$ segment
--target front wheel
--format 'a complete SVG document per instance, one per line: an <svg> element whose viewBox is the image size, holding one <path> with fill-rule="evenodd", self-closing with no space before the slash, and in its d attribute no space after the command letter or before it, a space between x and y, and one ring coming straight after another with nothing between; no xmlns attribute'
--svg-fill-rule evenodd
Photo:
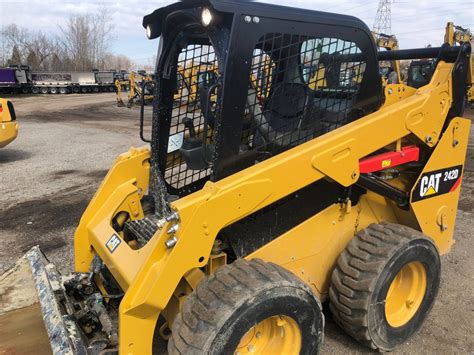
<svg viewBox="0 0 474 355"><path fill-rule="evenodd" d="M323 338L324 319L320 303L308 286L290 272L274 264L255 259L250 261L239 259L230 265L224 266L200 283L197 288L186 300L181 310L172 325L172 334L168 344L168 354L317 354Z"/></svg>
<svg viewBox="0 0 474 355"><path fill-rule="evenodd" d="M353 238L339 258L331 279L330 294L330 308L337 323L349 334L367 346L384 351L390 351L416 333L426 318L434 303L440 283L440 258L436 247L433 242L416 230L396 224L383 223L371 225Z"/></svg>

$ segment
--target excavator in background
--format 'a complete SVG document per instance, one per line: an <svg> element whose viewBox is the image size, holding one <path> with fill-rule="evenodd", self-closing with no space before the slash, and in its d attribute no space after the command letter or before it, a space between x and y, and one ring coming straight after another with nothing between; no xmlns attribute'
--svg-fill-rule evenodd
<svg viewBox="0 0 474 355"><path fill-rule="evenodd" d="M380 72L384 86L388 84L395 84L402 83L403 79L401 74L400 65L399 61L394 60L389 62L389 64L386 62L380 62ZM388 51L394 50L398 50L399 48L398 40L395 35L388 35L380 33L372 32L376 44L379 49L384 49Z"/></svg>
<svg viewBox="0 0 474 355"><path fill-rule="evenodd" d="M202 108L201 98L210 87L214 86L217 82L217 72L216 59L208 54L204 57L200 56L182 64L183 68L181 71L183 78L183 85L178 85L178 91L175 95L175 100L187 106L189 112Z"/></svg>
<svg viewBox="0 0 474 355"><path fill-rule="evenodd" d="M152 88L147 84L153 82L153 77L144 71L140 71L136 72L133 71L128 75L128 79L120 80L117 79L115 82L116 92L117 106L122 107L127 106L129 109L140 103L143 91L144 97L145 103L149 103L153 101L154 97L152 92ZM128 92L126 105L122 97L122 93L126 91L128 88Z"/></svg>
<svg viewBox="0 0 474 355"><path fill-rule="evenodd" d="M216 80L215 65L210 62L202 62L198 60L193 60L192 63L188 63L179 66L177 73L178 79L175 93L173 98L175 105L180 107L184 104L190 112L200 107L200 92L206 88L215 84ZM117 105L120 107L126 106L129 108L136 106L143 100L146 104L152 102L154 98L154 92L152 76L140 71L138 72L131 72L126 80L116 80ZM127 103L125 104L121 94L128 89L129 92L127 96Z"/></svg>
<svg viewBox="0 0 474 355"><path fill-rule="evenodd" d="M17 138L18 132L18 124L16 120L16 116L13 104L11 101L4 99L0 98L0 148L2 148L9 144Z"/></svg>
<svg viewBox="0 0 474 355"><path fill-rule="evenodd" d="M135 354L163 353L176 354L317 354L322 344L325 324L321 302L329 302L329 310L341 329L369 348L387 352L404 343L421 328L437 298L441 276L440 256L449 252L454 240L456 215L469 138L471 121L462 117L471 48L469 42L458 46L379 51L367 25L355 17L239 0L189 0L165 6L144 17L143 25L150 40L160 38L154 86L160 99L153 101L151 137L141 138L150 144L120 155L85 210L74 235L75 272L63 277L37 246L32 248L15 268L0 279L11 295L25 296L27 283L14 282L15 270L29 271L30 284L35 286L54 353ZM379 62L437 58L431 82L419 90L400 83L382 85ZM198 75L197 67L212 61L215 77L197 91L177 91L180 65ZM175 106L176 94L187 96L177 99L185 103L192 92L199 95L200 108L189 112ZM312 58L309 69L324 75L324 85L313 85L305 58ZM257 72L270 74L266 80L253 80ZM267 54L270 65L254 57Z"/></svg>

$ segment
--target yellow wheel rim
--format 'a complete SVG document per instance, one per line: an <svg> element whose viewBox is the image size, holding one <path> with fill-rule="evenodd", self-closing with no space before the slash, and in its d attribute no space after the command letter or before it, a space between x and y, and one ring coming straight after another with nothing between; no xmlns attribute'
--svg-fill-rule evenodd
<svg viewBox="0 0 474 355"><path fill-rule="evenodd" d="M387 321L391 327L401 327L410 321L417 311L422 302L426 291L427 281L426 270L422 263L418 262L411 262L404 266L395 277L392 282L387 293L385 307L385 313Z"/></svg>
<svg viewBox="0 0 474 355"><path fill-rule="evenodd" d="M262 321L247 331L242 338L235 351L235 355L250 354L275 354L279 353L284 354L299 354L301 349L301 332L299 327L295 320L287 316L272 316Z"/></svg>

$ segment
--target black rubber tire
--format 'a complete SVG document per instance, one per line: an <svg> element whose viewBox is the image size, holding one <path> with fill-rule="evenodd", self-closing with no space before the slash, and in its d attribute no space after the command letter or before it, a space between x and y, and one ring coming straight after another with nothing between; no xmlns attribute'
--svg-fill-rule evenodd
<svg viewBox="0 0 474 355"><path fill-rule="evenodd" d="M52 94L57 94L58 92L58 88L56 87L50 87L49 89L49 93Z"/></svg>
<svg viewBox="0 0 474 355"><path fill-rule="evenodd" d="M371 225L354 237L339 257L336 267L332 275L329 294L330 298L330 308L336 322L342 328L350 335L360 342L373 349L377 349L381 351L390 351L417 332L426 318L433 305L438 292L440 280L440 259L438 251L433 242L421 233L408 227L396 224L382 223ZM392 327L387 321L385 313L385 300L389 286L402 267L409 263L416 261L421 262L425 269L427 278L426 292L417 311L407 323L399 327Z"/></svg>
<svg viewBox="0 0 474 355"><path fill-rule="evenodd" d="M59 90L59 94L64 95L68 93L68 91L67 87L60 87Z"/></svg>
<svg viewBox="0 0 474 355"><path fill-rule="evenodd" d="M33 86L31 90L33 94L39 94L40 92L40 91L39 87L35 86Z"/></svg>
<svg viewBox="0 0 474 355"><path fill-rule="evenodd" d="M274 264L255 259L250 261L239 259L232 264L221 267L212 275L203 280L187 299L173 323L171 337L168 343L168 351L170 355L177 354L229 354L234 352L244 334L252 327L268 317L276 315L286 315L295 320L301 331L302 343L301 354L317 354L322 343L324 328L324 318L320 303L308 286L290 272Z"/></svg>
<svg viewBox="0 0 474 355"><path fill-rule="evenodd" d="M43 94L48 94L49 90L47 87L41 87L40 89L40 93Z"/></svg>
<svg viewBox="0 0 474 355"><path fill-rule="evenodd" d="M89 88L87 87L81 87L80 90L80 92L84 94L89 92Z"/></svg>
<svg viewBox="0 0 474 355"><path fill-rule="evenodd" d="M76 86L74 86L72 90L74 94L75 93L80 93L80 87Z"/></svg>

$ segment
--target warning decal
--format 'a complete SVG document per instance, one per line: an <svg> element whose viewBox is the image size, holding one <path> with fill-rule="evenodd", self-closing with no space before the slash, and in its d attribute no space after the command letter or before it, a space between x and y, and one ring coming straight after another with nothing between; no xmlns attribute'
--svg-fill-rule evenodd
<svg viewBox="0 0 474 355"><path fill-rule="evenodd" d="M120 244L121 242L120 238L115 234L112 235L112 236L106 244L106 246L109 250L112 254Z"/></svg>

